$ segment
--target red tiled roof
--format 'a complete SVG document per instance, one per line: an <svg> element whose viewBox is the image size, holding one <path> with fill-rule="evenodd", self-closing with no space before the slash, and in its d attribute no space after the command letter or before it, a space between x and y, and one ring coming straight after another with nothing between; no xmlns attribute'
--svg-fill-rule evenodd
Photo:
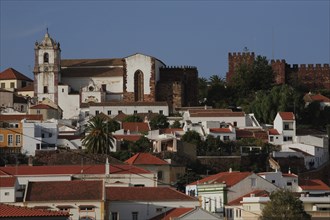
<svg viewBox="0 0 330 220"><path fill-rule="evenodd" d="M173 189L169 187L106 187L106 196L107 200L114 201L197 201L197 199L189 196L183 193Z"/></svg>
<svg viewBox="0 0 330 220"><path fill-rule="evenodd" d="M122 121L128 116L122 112L121 112L113 118L114 120L118 121Z"/></svg>
<svg viewBox="0 0 330 220"><path fill-rule="evenodd" d="M270 129L268 131L270 136L271 135L279 135L279 131L278 133L277 129Z"/></svg>
<svg viewBox="0 0 330 220"><path fill-rule="evenodd" d="M181 216L185 214L190 212L191 211L195 209L193 208L186 208L182 207L180 208L175 208L171 209L168 211L164 210L167 212L158 215L150 219L151 220L169 220L176 219L176 218Z"/></svg>
<svg viewBox="0 0 330 220"><path fill-rule="evenodd" d="M138 153L133 156L125 161L127 163L133 165L167 165L169 164L165 161L159 158L148 153Z"/></svg>
<svg viewBox="0 0 330 220"><path fill-rule="evenodd" d="M291 112L279 112L280 117L284 120L295 120L295 117L293 113Z"/></svg>
<svg viewBox="0 0 330 220"><path fill-rule="evenodd" d="M195 185L205 183L224 183L229 187L230 187L236 184L252 174L251 172L240 172L234 171L236 172L223 172L213 175L207 177L189 184L190 185Z"/></svg>
<svg viewBox="0 0 330 220"><path fill-rule="evenodd" d="M14 187L16 182L16 177L8 176L6 177L0 177L0 187Z"/></svg>
<svg viewBox="0 0 330 220"><path fill-rule="evenodd" d="M42 115L33 115L29 114L25 115L20 114L18 115L0 115L0 121L20 121L24 119L31 120L43 121L41 120L43 119Z"/></svg>
<svg viewBox="0 0 330 220"><path fill-rule="evenodd" d="M125 131L136 132L146 132L150 131L150 129L148 123L142 122L124 122L122 123L122 127Z"/></svg>
<svg viewBox="0 0 330 220"><path fill-rule="evenodd" d="M0 73L0 80L9 80L14 79L19 80L23 80L32 82L33 80L29 78L23 74L12 68L9 68Z"/></svg>
<svg viewBox="0 0 330 220"><path fill-rule="evenodd" d="M83 166L79 165L68 165L64 166L32 166L4 167L0 167L0 175L1 171L10 175L18 176L25 175L53 175L62 174L66 175L79 174L81 173L86 174L105 174L105 165L87 165ZM139 174L150 173L150 171L135 166L123 164L117 164L115 165L110 165L110 173L113 174Z"/></svg>
<svg viewBox="0 0 330 220"><path fill-rule="evenodd" d="M299 186L304 190L323 190L330 191L330 187L323 182L322 180L316 179L300 179L299 182Z"/></svg>
<svg viewBox="0 0 330 220"><path fill-rule="evenodd" d="M252 138L254 137L253 132L246 130L237 129L236 132L236 137L239 138Z"/></svg>
<svg viewBox="0 0 330 220"><path fill-rule="evenodd" d="M58 216L69 217L71 213L59 211L54 211L38 209L33 208L23 207L11 205L0 203L0 218L15 218L22 217L51 217Z"/></svg>
<svg viewBox="0 0 330 220"><path fill-rule="evenodd" d="M163 134L171 134L177 132L183 132L183 128L164 128L166 129L162 129L159 131Z"/></svg>
<svg viewBox="0 0 330 220"><path fill-rule="evenodd" d="M240 197L229 202L227 205L232 206L241 205L241 203L240 203L243 199L245 197L250 197L252 193L256 197L267 197L269 196L269 192L268 192L264 190L256 190L254 191L253 191Z"/></svg>
<svg viewBox="0 0 330 220"><path fill-rule="evenodd" d="M17 89L17 91L34 91L34 84L32 84L27 86L26 86L22 88Z"/></svg>
<svg viewBox="0 0 330 220"><path fill-rule="evenodd" d="M219 112L217 113L221 112L223 113L224 112L233 112L232 109L206 109L202 108L204 109L189 109L189 113L210 113Z"/></svg>
<svg viewBox="0 0 330 220"><path fill-rule="evenodd" d="M282 176L285 177L299 177L295 174L291 173L282 173Z"/></svg>
<svg viewBox="0 0 330 220"><path fill-rule="evenodd" d="M81 200L79 201L85 200L83 201L92 200L102 200L103 194L103 181L94 181L78 180L76 181L60 181L38 182L29 182L27 187L26 194L26 201L74 201Z"/></svg>
<svg viewBox="0 0 330 220"><path fill-rule="evenodd" d="M44 104L37 104L39 105L35 105L31 107L29 108L31 109L55 109L56 111L56 109L48 105Z"/></svg>
<svg viewBox="0 0 330 220"><path fill-rule="evenodd" d="M142 136L143 135L135 134L132 134L128 135L113 135L114 138L118 140L124 139L122 140L130 141L134 142L139 140Z"/></svg>
<svg viewBox="0 0 330 220"><path fill-rule="evenodd" d="M228 128L212 128L211 127L210 132L215 133L232 133L232 131Z"/></svg>
<svg viewBox="0 0 330 220"><path fill-rule="evenodd" d="M315 94L317 95L311 95L311 99L314 101L325 102L330 102L330 99L327 97L320 94Z"/></svg>

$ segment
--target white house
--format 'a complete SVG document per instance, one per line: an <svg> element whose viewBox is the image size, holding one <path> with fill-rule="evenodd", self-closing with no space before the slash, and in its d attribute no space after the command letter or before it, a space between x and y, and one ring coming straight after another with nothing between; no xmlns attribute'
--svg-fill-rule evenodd
<svg viewBox="0 0 330 220"><path fill-rule="evenodd" d="M58 121L56 120L52 120L40 122L31 122L23 119L22 121L23 141L23 146L22 151L27 153L27 155L35 155L35 151L38 150L56 150L57 146L58 126Z"/></svg>
<svg viewBox="0 0 330 220"><path fill-rule="evenodd" d="M281 144L286 144L291 143L295 140L296 132L296 123L294 114L291 112L278 112L274 120L274 127L282 137Z"/></svg>
<svg viewBox="0 0 330 220"><path fill-rule="evenodd" d="M288 173L283 173L279 171L275 171L277 172L268 172L258 173L259 176L270 182L278 187L282 189L288 189L294 192L297 192L298 190L298 176L290 172Z"/></svg>
<svg viewBox="0 0 330 220"><path fill-rule="evenodd" d="M16 197L19 197L18 189L18 182L16 177L10 176L1 176L0 179L0 203L12 203L16 201ZM21 194L20 196L22 196Z"/></svg>
<svg viewBox="0 0 330 220"><path fill-rule="evenodd" d="M190 208L194 208L199 205L198 199L191 197L173 189L169 187L106 187L106 196L108 204L106 208L109 215L110 219L150 219L160 214L165 213L170 210L174 208L183 207Z"/></svg>

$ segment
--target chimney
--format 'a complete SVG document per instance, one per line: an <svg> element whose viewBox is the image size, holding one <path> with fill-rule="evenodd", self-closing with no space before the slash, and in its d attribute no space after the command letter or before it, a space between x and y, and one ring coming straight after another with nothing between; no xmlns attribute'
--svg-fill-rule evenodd
<svg viewBox="0 0 330 220"><path fill-rule="evenodd" d="M110 166L109 161L107 156L106 160L105 169L105 174L108 175L110 174Z"/></svg>
<svg viewBox="0 0 330 220"><path fill-rule="evenodd" d="M232 171L232 168L229 168L229 173L233 172Z"/></svg>

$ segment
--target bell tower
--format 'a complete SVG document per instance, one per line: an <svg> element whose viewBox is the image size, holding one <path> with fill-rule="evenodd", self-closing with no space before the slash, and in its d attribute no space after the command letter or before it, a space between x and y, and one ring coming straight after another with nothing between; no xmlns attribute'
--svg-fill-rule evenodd
<svg viewBox="0 0 330 220"><path fill-rule="evenodd" d="M58 104L58 84L60 80L60 65L61 55L60 44L53 40L50 36L48 32L48 27L47 31L43 39L40 43L36 42L34 47L35 53L34 78L34 92L37 97L38 101L42 101L43 99L47 98L51 100L56 104Z"/></svg>

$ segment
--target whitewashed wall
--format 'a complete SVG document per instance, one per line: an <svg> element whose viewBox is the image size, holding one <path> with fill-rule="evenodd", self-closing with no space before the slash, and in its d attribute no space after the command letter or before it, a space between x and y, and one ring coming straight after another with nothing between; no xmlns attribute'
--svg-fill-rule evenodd
<svg viewBox="0 0 330 220"><path fill-rule="evenodd" d="M152 67L151 57L141 54L136 54L125 58L125 60L127 67L127 85L126 83L127 88L127 92L134 92L134 76L135 72L139 70L143 72L144 86L144 94L150 94L150 86L151 88L150 82Z"/></svg>

